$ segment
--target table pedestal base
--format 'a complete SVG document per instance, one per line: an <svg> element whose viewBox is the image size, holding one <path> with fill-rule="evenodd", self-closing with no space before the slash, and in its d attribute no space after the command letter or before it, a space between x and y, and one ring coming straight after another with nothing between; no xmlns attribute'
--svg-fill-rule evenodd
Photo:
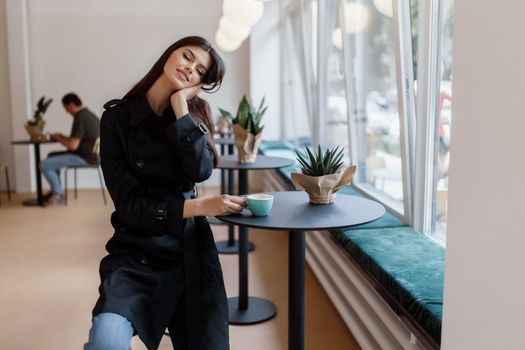
<svg viewBox="0 0 525 350"><path fill-rule="evenodd" d="M228 299L229 317L229 323L235 325L248 325L263 322L275 316L277 312L274 304L268 300L256 297L248 297L248 308L239 311L239 297L233 297Z"/></svg>
<svg viewBox="0 0 525 350"><path fill-rule="evenodd" d="M38 199L34 198L36 199L31 199L25 200L21 203L25 206L41 206L43 205L39 203Z"/></svg>

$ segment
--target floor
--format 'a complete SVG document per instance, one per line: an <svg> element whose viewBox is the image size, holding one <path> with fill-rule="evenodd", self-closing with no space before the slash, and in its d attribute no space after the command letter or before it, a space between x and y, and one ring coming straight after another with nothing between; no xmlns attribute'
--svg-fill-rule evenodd
<svg viewBox="0 0 525 350"><path fill-rule="evenodd" d="M3 192L0 210L0 350L37 349L43 350L72 349L81 349L90 327L90 313L98 295L97 288L99 283L98 266L100 260L105 254L104 246L112 231L109 222L112 205L104 206L99 191L81 190L77 200L71 199L69 206L56 208L22 207L21 201L31 196L15 194L10 203ZM245 326L230 326L231 350L278 350L287 348L287 262L288 242L286 233L260 230L252 230L249 237L257 248L249 255L249 295L268 298L276 304L278 311L277 316L271 320L257 325ZM351 350L360 348L310 269L306 271L306 349ZM228 296L238 295L238 256L220 255ZM217 241L227 237L225 226L212 226ZM134 337L132 344L134 349L146 349L138 338ZM168 336L164 338L159 349L172 349ZM209 189L202 195L212 195L217 189Z"/></svg>

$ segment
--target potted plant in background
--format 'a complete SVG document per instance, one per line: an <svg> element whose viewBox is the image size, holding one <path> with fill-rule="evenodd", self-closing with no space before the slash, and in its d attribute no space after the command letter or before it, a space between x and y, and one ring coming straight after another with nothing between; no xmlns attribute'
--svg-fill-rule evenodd
<svg viewBox="0 0 525 350"><path fill-rule="evenodd" d="M43 129L45 125L45 121L43 118L43 116L47 110L53 99L46 100L44 95L37 102L36 110L34 111L33 118L25 123L25 127L32 141L37 141L42 139L43 133Z"/></svg>
<svg viewBox="0 0 525 350"><path fill-rule="evenodd" d="M291 174L291 178L294 185L297 190L305 190L308 194L310 199L310 203L317 204L329 204L335 202L336 196L336 192L350 183L356 170L356 165L351 166L343 169L343 149L339 147L330 148L323 151L319 145L315 154L307 147L305 147L306 152L302 154L296 150L297 159L301 166L301 173L295 172Z"/></svg>
<svg viewBox="0 0 525 350"><path fill-rule="evenodd" d="M220 108L219 109L219 110L221 114L216 123L216 129L219 134L223 137L230 134L231 132L231 127L232 119L233 119L230 113Z"/></svg>
<svg viewBox="0 0 525 350"><path fill-rule="evenodd" d="M230 120L222 115L217 120L217 131L221 136L222 137L229 134L231 125ZM220 109L222 114L223 110L222 111L219 107L219 111Z"/></svg>
<svg viewBox="0 0 525 350"><path fill-rule="evenodd" d="M267 106L264 106L265 99L263 98L257 109L252 106L244 95L238 107L237 115L235 118L228 112L221 109L222 117L232 120L234 136L234 142L238 152L239 162L242 163L251 163L255 162L258 150L261 140L261 136L264 126L260 125L263 116L267 109Z"/></svg>

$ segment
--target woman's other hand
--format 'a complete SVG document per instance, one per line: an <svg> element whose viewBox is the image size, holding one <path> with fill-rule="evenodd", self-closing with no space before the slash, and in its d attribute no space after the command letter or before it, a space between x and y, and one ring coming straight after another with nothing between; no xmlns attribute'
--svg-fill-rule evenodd
<svg viewBox="0 0 525 350"><path fill-rule="evenodd" d="M203 83L197 85L179 90L171 95L170 100L171 105L175 114L176 118L179 119L183 116L189 113L188 110L187 101L193 98L199 94L202 90Z"/></svg>
<svg viewBox="0 0 525 350"><path fill-rule="evenodd" d="M218 196L189 200L185 201L183 217L186 218L196 216L214 216L235 214L240 213L247 204L245 198L237 196L223 195Z"/></svg>
<svg viewBox="0 0 525 350"><path fill-rule="evenodd" d="M172 95L172 99L173 99L173 95L178 95L181 97L185 97L183 98L187 101L198 95L202 90L203 84L199 84L197 85L181 89L176 92Z"/></svg>

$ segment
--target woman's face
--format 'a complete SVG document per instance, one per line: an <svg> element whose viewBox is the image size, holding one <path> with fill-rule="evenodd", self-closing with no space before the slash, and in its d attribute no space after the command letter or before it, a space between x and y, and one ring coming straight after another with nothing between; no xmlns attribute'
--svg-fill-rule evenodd
<svg viewBox="0 0 525 350"><path fill-rule="evenodd" d="M211 67L212 61L211 55L199 46L184 46L175 50L169 57L164 66L164 73L168 79L173 85L176 91L200 84L207 71Z"/></svg>

